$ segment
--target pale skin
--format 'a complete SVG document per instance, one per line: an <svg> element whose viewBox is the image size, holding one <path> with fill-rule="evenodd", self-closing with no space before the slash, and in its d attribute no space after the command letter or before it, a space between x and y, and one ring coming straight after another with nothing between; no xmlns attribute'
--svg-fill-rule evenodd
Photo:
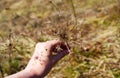
<svg viewBox="0 0 120 78"><path fill-rule="evenodd" d="M57 39L58 40L53 40L45 42L37 43L37 45L36 45L34 53L25 69L19 72L9 76L5 77L6 78L44 78L49 72L56 63L66 55L69 54L70 51L68 45L62 42L61 40ZM58 51L56 51L56 49L57 45L58 47L59 45L62 50ZM53 52L57 52L56 53L54 56Z"/></svg>

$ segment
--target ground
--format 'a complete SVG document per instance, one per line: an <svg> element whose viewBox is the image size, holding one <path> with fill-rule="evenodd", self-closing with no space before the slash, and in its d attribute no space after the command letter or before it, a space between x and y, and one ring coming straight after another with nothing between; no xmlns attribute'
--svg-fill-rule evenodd
<svg viewBox="0 0 120 78"><path fill-rule="evenodd" d="M119 40L120 32L120 1L118 0L0 0L0 73L0 78L7 75L17 72L23 69L24 69L34 50L34 47L37 42L39 42L60 38L69 44L71 48L71 53L59 62L46 77L47 78L120 78L120 38Z"/></svg>

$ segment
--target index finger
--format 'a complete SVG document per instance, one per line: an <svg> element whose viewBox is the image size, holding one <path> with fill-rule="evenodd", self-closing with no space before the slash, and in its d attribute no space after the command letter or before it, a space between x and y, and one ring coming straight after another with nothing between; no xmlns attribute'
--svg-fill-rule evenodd
<svg viewBox="0 0 120 78"><path fill-rule="evenodd" d="M52 47L54 47L63 43L60 39L55 40L47 41L48 44Z"/></svg>

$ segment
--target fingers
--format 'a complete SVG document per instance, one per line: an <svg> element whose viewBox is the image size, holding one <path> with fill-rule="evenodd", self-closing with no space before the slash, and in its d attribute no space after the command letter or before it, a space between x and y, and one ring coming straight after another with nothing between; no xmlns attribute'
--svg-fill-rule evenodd
<svg viewBox="0 0 120 78"><path fill-rule="evenodd" d="M69 45L63 44L62 43L61 48L64 49L60 52L59 52L55 55L54 56L52 60L53 60L53 63L55 63L61 59L66 55L70 53L70 50L68 46Z"/></svg>
<svg viewBox="0 0 120 78"><path fill-rule="evenodd" d="M42 50L40 49L42 48L43 49L46 49L42 51L46 51L42 53L46 53L46 55L51 57L53 62L54 63L55 63L61 59L66 55L70 53L70 48L68 44L67 43L63 43L61 40L57 39L58 40L53 40L41 43L38 44L38 46L37 50ZM54 56L53 53L56 52L56 53ZM57 47L58 45L58 49ZM59 48L60 48L60 49L59 50ZM39 51L39 52L40 52L41 51Z"/></svg>
<svg viewBox="0 0 120 78"><path fill-rule="evenodd" d="M54 50L58 47L56 46L59 46L59 48L63 49L59 51L64 51L65 50L69 53L70 52L70 48L68 44L63 42L59 39L56 40L52 40L47 42L48 46L49 45L52 50L52 51L56 51ZM58 50L57 52L59 52Z"/></svg>
<svg viewBox="0 0 120 78"><path fill-rule="evenodd" d="M62 51L64 52L60 52L52 58L52 62L55 64L56 63L66 55L69 53L67 50Z"/></svg>
<svg viewBox="0 0 120 78"><path fill-rule="evenodd" d="M48 41L46 42L52 46L60 45L62 42L60 39L55 40Z"/></svg>
<svg viewBox="0 0 120 78"><path fill-rule="evenodd" d="M63 44L64 43L60 40L59 39L55 40L47 41L47 45L49 48L50 52L53 52L55 48L59 45Z"/></svg>

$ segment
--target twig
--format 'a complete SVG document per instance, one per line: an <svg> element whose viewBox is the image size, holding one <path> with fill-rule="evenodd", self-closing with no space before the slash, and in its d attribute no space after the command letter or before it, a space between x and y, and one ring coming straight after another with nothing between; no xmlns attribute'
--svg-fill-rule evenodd
<svg viewBox="0 0 120 78"><path fill-rule="evenodd" d="M9 71L10 69L9 74L11 74L11 67L12 55L11 56L12 52L11 54L12 50L12 30L10 28L10 33L8 37L9 41L8 49L9 47L8 51L9 59Z"/></svg>
<svg viewBox="0 0 120 78"><path fill-rule="evenodd" d="M59 18L60 16L61 13L59 12L61 12L59 7L52 1L50 0L49 2L55 7L59 14Z"/></svg>
<svg viewBox="0 0 120 78"><path fill-rule="evenodd" d="M4 77L4 73L1 65L0 66L0 70L2 78Z"/></svg>

